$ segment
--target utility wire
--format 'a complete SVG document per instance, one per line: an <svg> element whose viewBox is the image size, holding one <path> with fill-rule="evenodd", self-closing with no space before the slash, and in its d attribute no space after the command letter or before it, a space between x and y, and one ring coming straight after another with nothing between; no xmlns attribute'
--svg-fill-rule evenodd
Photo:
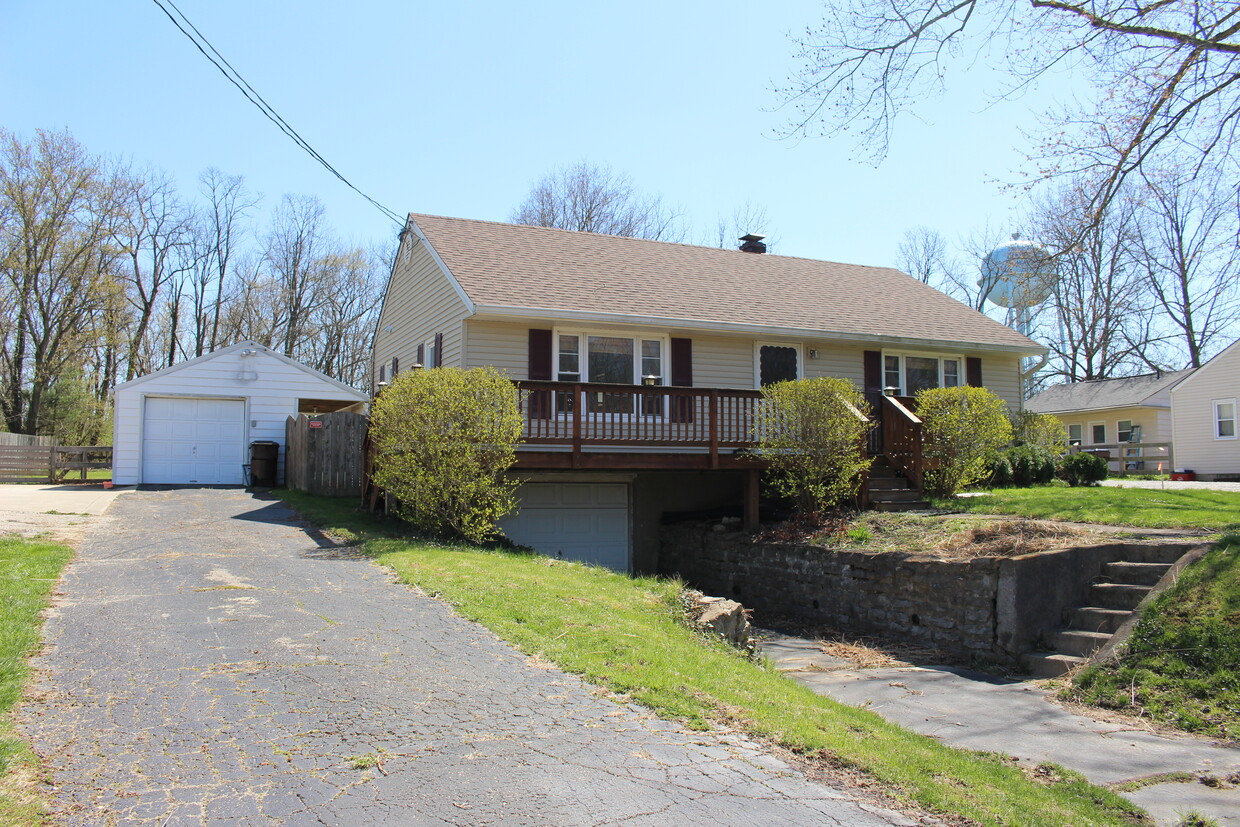
<svg viewBox="0 0 1240 827"><path fill-rule="evenodd" d="M386 207L358 188L338 171L287 123L216 49L171 0L152 0L172 22L215 67L253 104L285 134L334 176L365 199L389 218L403 227L405 220L401 215ZM168 7L177 12L175 17Z"/></svg>

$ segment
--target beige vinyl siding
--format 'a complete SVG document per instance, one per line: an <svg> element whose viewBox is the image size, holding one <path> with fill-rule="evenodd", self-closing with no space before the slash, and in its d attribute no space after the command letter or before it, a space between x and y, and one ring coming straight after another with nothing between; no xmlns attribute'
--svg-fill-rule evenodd
<svg viewBox="0 0 1240 827"><path fill-rule="evenodd" d="M528 379L528 335L529 325L480 320L472 318L465 321L467 350L464 360L464 367L492 366L504 372L514 380ZM551 325L544 325L544 330Z"/></svg>
<svg viewBox="0 0 1240 827"><path fill-rule="evenodd" d="M1016 356L988 354L981 355L983 386L989 389L1006 402L1010 411L1015 412L1022 410L1024 406L1024 401L1020 376L1020 358ZM963 353L966 357L977 355L967 352Z"/></svg>
<svg viewBox="0 0 1240 827"><path fill-rule="evenodd" d="M464 338L463 320L468 314L467 306L423 242L413 233L407 233L397 259L375 335L373 374L377 382L379 366L389 363L393 357L397 358L402 371L415 363L418 345L434 339L436 333L443 333L443 353L441 361L444 366L461 366L464 362L463 354ZM391 332L384 330L390 324Z"/></svg>
<svg viewBox="0 0 1240 827"><path fill-rule="evenodd" d="M1175 460L1176 467L1188 469L1207 476L1240 474L1240 439L1217 439L1215 433L1214 400L1235 401L1240 407L1240 342L1236 342L1171 390Z"/></svg>
<svg viewBox="0 0 1240 827"><path fill-rule="evenodd" d="M842 344L835 342L817 342L811 341L805 343L803 348L804 364L804 376L808 378L831 377L851 380L860 389L864 389L864 351L870 348ZM816 359L809 351L817 351Z"/></svg>
<svg viewBox="0 0 1240 827"><path fill-rule="evenodd" d="M1172 442L1171 409L1146 406L1130 406L1099 411L1090 411L1056 414L1065 427L1072 424L1079 424L1082 429L1083 446L1088 447L1092 444L1090 425L1094 423L1104 423L1106 427L1106 444L1116 444L1119 420L1127 420L1141 427L1141 443Z"/></svg>
<svg viewBox="0 0 1240 827"><path fill-rule="evenodd" d="M696 335L688 335L692 341L693 381L695 386L742 389L754 389L754 344L752 339L736 337L719 337Z"/></svg>

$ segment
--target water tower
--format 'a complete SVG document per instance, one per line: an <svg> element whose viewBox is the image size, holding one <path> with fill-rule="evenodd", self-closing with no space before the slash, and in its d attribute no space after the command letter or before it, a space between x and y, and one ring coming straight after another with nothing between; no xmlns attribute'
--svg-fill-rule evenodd
<svg viewBox="0 0 1240 827"><path fill-rule="evenodd" d="M987 301L1008 310L1005 323L1026 335L1030 335L1032 308L1046 300L1053 292L1056 277L1054 265L1045 249L1034 242L1020 238L1019 233L1014 233L1011 241L998 246L984 258L981 267L981 276L977 282Z"/></svg>

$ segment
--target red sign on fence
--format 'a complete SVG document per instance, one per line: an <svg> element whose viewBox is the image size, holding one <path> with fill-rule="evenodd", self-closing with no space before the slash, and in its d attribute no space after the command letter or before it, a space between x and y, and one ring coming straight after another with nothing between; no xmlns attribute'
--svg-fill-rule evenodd
<svg viewBox="0 0 1240 827"><path fill-rule="evenodd" d="M309 420L308 425L311 428L321 428L325 425L322 420Z"/></svg>

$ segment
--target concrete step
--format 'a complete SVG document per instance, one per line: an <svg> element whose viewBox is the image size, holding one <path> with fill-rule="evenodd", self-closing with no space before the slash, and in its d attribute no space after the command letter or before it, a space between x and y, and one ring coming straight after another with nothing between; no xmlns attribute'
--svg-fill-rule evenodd
<svg viewBox="0 0 1240 827"><path fill-rule="evenodd" d="M1031 676L1037 678L1050 678L1059 677L1086 663L1086 659L1081 657L1057 653L1030 653L1024 657L1026 669Z"/></svg>
<svg viewBox="0 0 1240 827"><path fill-rule="evenodd" d="M871 500L879 500L887 502L903 502L918 501L920 498L920 493L912 489L870 489L870 494Z"/></svg>
<svg viewBox="0 0 1240 827"><path fill-rule="evenodd" d="M1139 603L1151 590L1150 586L1109 583L1096 583L1090 586L1088 596L1089 602L1093 605L1106 608L1131 610L1136 608Z"/></svg>
<svg viewBox="0 0 1240 827"><path fill-rule="evenodd" d="M1131 544L1127 546L1125 557L1129 562L1146 563L1162 563L1169 564L1174 563L1197 544L1190 543L1173 543L1171 544L1155 544L1151 545Z"/></svg>
<svg viewBox="0 0 1240 827"><path fill-rule="evenodd" d="M1131 610L1097 607L1079 607L1066 611L1065 621L1069 628L1111 634L1118 631L1119 627L1133 615Z"/></svg>
<svg viewBox="0 0 1240 827"><path fill-rule="evenodd" d="M892 502L871 499L871 505L875 510L885 512L898 512L918 510L926 510L930 509L930 504L920 500L914 501L896 501Z"/></svg>
<svg viewBox="0 0 1240 827"><path fill-rule="evenodd" d="M1052 639L1052 644L1058 653L1077 656L1087 658L1112 639L1112 633L1075 630L1065 630L1056 633Z"/></svg>
<svg viewBox="0 0 1240 827"><path fill-rule="evenodd" d="M1114 583L1122 584L1154 586L1171 567L1171 563L1141 562L1129 562L1125 561L1105 564L1103 574Z"/></svg>

